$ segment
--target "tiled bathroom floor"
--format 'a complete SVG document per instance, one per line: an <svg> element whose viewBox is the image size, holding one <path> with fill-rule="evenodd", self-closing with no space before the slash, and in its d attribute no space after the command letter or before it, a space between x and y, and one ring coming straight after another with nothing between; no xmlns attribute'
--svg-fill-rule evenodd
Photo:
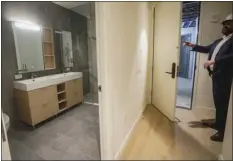
<svg viewBox="0 0 233 161"><path fill-rule="evenodd" d="M99 125L98 106L84 104L66 111L60 115L45 122L40 125L33 130L32 128L22 123L14 129L10 128L8 132L8 137L11 154L13 160L100 160L99 139Z"/></svg>
<svg viewBox="0 0 233 161"><path fill-rule="evenodd" d="M87 94L84 96L84 102L93 103L99 104L98 103L98 93L91 93L91 92Z"/></svg>

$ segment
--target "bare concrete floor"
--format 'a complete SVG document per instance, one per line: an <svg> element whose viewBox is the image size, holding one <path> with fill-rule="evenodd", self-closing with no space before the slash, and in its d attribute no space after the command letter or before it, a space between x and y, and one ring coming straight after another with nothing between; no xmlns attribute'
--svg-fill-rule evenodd
<svg viewBox="0 0 233 161"><path fill-rule="evenodd" d="M191 105L192 89L192 79L186 79L179 77L178 76L177 93L176 106L184 108L190 109Z"/></svg>
<svg viewBox="0 0 233 161"><path fill-rule="evenodd" d="M17 128L10 128L8 132L8 136L10 149L13 160L100 160L99 139L99 123L98 106L83 104L66 111L60 115L45 122L40 125L34 130L21 122Z"/></svg>
<svg viewBox="0 0 233 161"><path fill-rule="evenodd" d="M200 144L204 147L210 152L217 157L218 157L221 152L222 147L222 143L218 142L215 142L210 140L210 136L211 136L217 132L216 130L209 128L206 127L202 125L201 120L205 119L206 120L214 119L215 117L215 110L211 109L203 108L194 108L191 110L189 110L177 108L176 111L176 116L181 122L178 123L179 127L181 127L187 134L191 136Z"/></svg>

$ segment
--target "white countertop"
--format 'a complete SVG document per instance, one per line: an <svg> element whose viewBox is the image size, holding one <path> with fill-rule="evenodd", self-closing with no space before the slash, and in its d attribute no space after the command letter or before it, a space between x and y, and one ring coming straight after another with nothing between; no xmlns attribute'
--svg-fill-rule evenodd
<svg viewBox="0 0 233 161"><path fill-rule="evenodd" d="M64 73L52 75L41 77L36 78L32 79L28 79L19 81L14 81L14 88L19 89L25 91L29 91L45 87L52 85L54 85L62 83L70 80L82 78L82 72L70 72L68 73Z"/></svg>

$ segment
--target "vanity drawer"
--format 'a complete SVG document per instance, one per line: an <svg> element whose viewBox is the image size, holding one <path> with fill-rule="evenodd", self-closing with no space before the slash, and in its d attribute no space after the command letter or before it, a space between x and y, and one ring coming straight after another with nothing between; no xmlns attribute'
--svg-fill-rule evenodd
<svg viewBox="0 0 233 161"><path fill-rule="evenodd" d="M29 94L29 104L31 115L32 121L32 125L34 125L51 117L57 114L58 110L58 101L56 95L56 86L51 86L43 88L36 90L30 91Z"/></svg>
<svg viewBox="0 0 233 161"><path fill-rule="evenodd" d="M66 84L66 88L67 98L68 106L70 107L74 105L82 102L83 100L83 87L82 78L74 80L72 80L67 82Z"/></svg>

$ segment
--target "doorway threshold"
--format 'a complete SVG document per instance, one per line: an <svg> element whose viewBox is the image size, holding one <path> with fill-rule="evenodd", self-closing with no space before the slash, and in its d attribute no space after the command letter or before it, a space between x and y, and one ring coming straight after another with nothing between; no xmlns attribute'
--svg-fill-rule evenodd
<svg viewBox="0 0 233 161"><path fill-rule="evenodd" d="M189 106L184 106L176 105L176 108L186 109L187 110L191 110Z"/></svg>
<svg viewBox="0 0 233 161"><path fill-rule="evenodd" d="M87 102L83 102L86 104L94 105L95 106L99 106L99 104L97 103Z"/></svg>

